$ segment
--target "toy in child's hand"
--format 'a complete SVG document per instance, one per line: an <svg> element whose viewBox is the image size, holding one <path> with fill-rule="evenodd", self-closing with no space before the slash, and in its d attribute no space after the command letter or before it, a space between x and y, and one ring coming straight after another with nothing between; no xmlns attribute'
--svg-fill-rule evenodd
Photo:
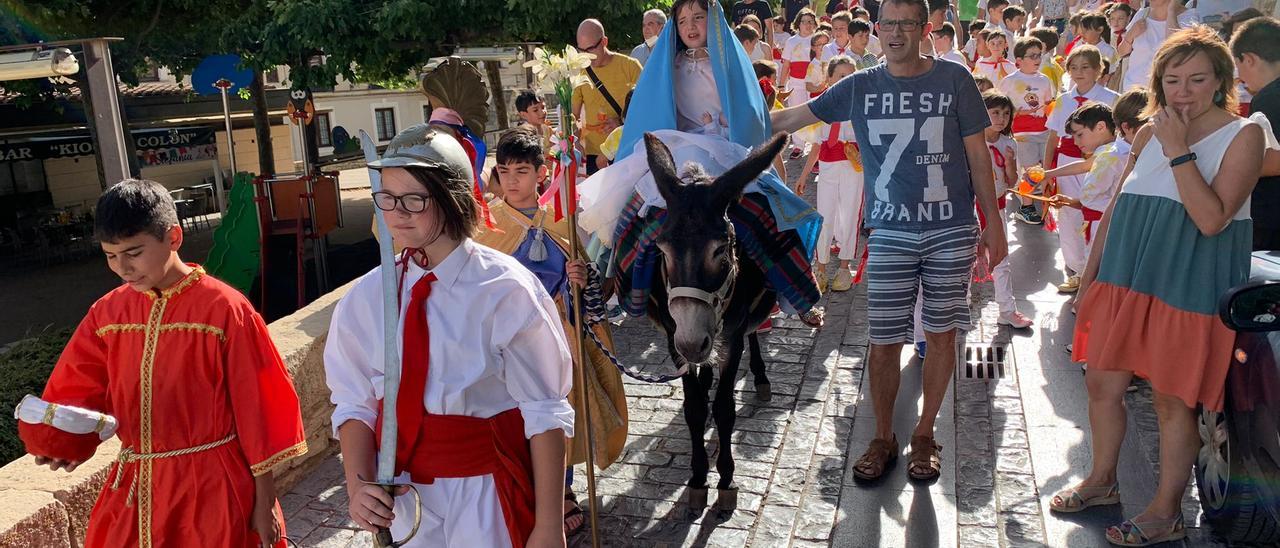
<svg viewBox="0 0 1280 548"><path fill-rule="evenodd" d="M28 452L41 457L71 462L83 462L92 457L97 446L115 433L119 422L113 417L97 411L47 402L33 395L26 395L15 410L15 417L18 421L18 434Z"/></svg>

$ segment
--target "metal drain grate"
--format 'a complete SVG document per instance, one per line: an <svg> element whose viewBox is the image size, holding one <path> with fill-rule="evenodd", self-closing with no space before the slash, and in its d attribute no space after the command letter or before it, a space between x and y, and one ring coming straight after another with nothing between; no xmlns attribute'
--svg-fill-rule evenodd
<svg viewBox="0 0 1280 548"><path fill-rule="evenodd" d="M1009 352L1006 344L977 343L969 342L963 346L958 374L961 378L990 380L1004 378L1006 370L1006 360Z"/></svg>

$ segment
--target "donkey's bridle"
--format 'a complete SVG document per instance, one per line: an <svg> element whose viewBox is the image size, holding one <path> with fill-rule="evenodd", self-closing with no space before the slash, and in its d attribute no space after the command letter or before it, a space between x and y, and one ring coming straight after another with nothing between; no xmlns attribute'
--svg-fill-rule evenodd
<svg viewBox="0 0 1280 548"><path fill-rule="evenodd" d="M669 307L674 299L682 297L691 298L705 303L722 315L727 304L727 296L732 291L738 267L736 253L736 239L730 227L728 242L728 249L731 256L730 270L719 288L713 292L709 292L702 289L690 286L683 286L671 287L668 280L664 274L664 283L667 287L668 305Z"/></svg>

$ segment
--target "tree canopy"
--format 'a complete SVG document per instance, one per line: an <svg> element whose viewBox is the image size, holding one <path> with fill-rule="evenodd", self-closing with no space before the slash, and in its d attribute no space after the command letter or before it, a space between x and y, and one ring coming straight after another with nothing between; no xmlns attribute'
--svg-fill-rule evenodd
<svg viewBox="0 0 1280 548"><path fill-rule="evenodd" d="M602 20L615 46L639 43L641 15L648 8L670 6L670 0L453 0L177 0L0 0L0 41L5 44L101 36L120 36L126 40L112 46L115 67L123 81L133 83L154 64L166 66L178 74L188 74L204 57L218 53L238 53L251 68L266 69L281 65L289 65L295 86L328 87L340 76L350 81L363 82L400 79L432 57L448 54L456 46L525 42L572 43L578 21L591 16Z"/></svg>

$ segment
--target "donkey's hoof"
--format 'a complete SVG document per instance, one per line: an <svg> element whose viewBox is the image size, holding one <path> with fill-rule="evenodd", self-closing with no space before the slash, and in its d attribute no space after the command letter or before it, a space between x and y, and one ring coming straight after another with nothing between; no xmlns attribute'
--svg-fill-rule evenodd
<svg viewBox="0 0 1280 548"><path fill-rule="evenodd" d="M727 489L718 489L718 496L716 502L716 509L723 512L732 512L737 509L738 501L738 489L735 487Z"/></svg>
<svg viewBox="0 0 1280 548"><path fill-rule="evenodd" d="M700 512L706 508L708 503L708 487L686 487L686 501L691 511Z"/></svg>
<svg viewBox="0 0 1280 548"><path fill-rule="evenodd" d="M757 401L766 402L771 401L772 395L771 384L768 383L755 384L756 396Z"/></svg>

